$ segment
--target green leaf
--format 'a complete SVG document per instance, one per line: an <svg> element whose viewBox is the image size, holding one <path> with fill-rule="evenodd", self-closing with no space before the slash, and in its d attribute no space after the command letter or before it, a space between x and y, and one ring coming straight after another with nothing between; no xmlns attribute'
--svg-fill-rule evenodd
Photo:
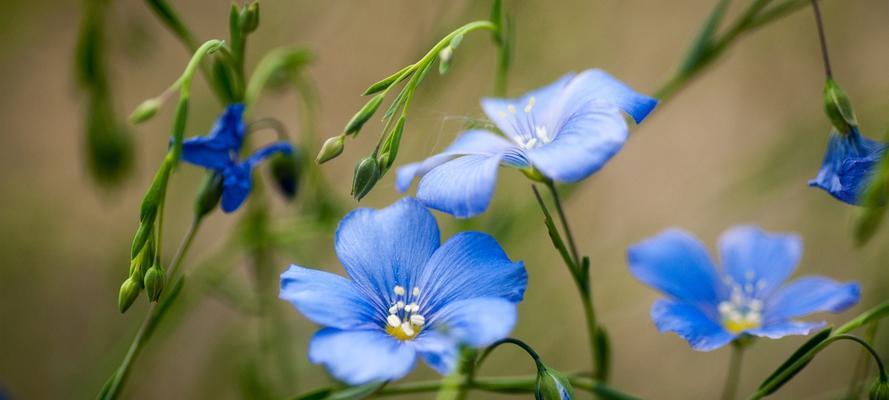
<svg viewBox="0 0 889 400"><path fill-rule="evenodd" d="M371 85L362 95L367 95L374 94L383 90L386 90L400 78L403 79L411 75L409 74L403 77L401 77L405 72L410 70L414 68L414 65L410 65L403 68L397 72L386 78Z"/></svg>
<svg viewBox="0 0 889 400"><path fill-rule="evenodd" d="M826 328L818 333L807 341L798 349L768 377L759 387L761 391L767 388L762 394L767 395L773 393L791 379L809 363L814 356L810 351L830 337L831 333L831 328ZM794 366L798 361L805 358L806 362ZM790 371L790 373L781 377L786 371Z"/></svg>
<svg viewBox="0 0 889 400"><path fill-rule="evenodd" d="M688 74L695 69L702 65L704 60L712 55L712 48L716 32L727 10L730 0L720 0L712 10L706 22L705 22L689 50L680 68L680 74Z"/></svg>

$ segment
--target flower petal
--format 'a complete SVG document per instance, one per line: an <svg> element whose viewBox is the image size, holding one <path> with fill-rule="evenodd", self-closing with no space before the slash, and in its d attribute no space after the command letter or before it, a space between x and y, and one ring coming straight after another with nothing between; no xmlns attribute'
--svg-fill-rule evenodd
<svg viewBox="0 0 889 400"><path fill-rule="evenodd" d="M228 166L235 162L236 154L236 150L226 146L222 146L212 138L204 136L200 136L187 139L183 142L182 153L182 160L191 164L218 171L222 171Z"/></svg>
<svg viewBox="0 0 889 400"><path fill-rule="evenodd" d="M520 97L508 99L504 98L485 98L480 101L485 113L495 124L499 129L514 140L521 140L529 128L533 130L534 126L528 127L530 121L535 123L532 125L549 126L555 116L559 100L566 86L574 77L574 73L565 75L555 82L541 88L531 91Z"/></svg>
<svg viewBox="0 0 889 400"><path fill-rule="evenodd" d="M440 244L439 230L433 215L417 199L405 198L386 208L379 210L365 208L357 209L348 214L340 223L336 233L335 245L336 253L354 283L370 296L372 301L377 304L379 309L386 310L395 302L394 287L398 285L407 288L414 287L413 281Z"/></svg>
<svg viewBox="0 0 889 400"><path fill-rule="evenodd" d="M828 312L837 313L845 310L853 306L860 300L860 288L858 284L853 282L847 283L841 283L828 278L817 276L809 276L800 278L779 289L767 300L764 311L764 320L766 325L818 312Z"/></svg>
<svg viewBox="0 0 889 400"><path fill-rule="evenodd" d="M409 343L400 341L380 330L362 330L348 331L331 328L325 328L316 333L310 341L308 357L312 363L324 365L335 378L350 385L358 385L374 381L395 380L407 375L414 367L417 352Z"/></svg>
<svg viewBox="0 0 889 400"><path fill-rule="evenodd" d="M459 356L459 342L453 338L440 332L430 329L426 329L413 340L414 347L419 354L429 366L441 374L446 375L452 372L456 366Z"/></svg>
<svg viewBox="0 0 889 400"><path fill-rule="evenodd" d="M464 300L449 302L431 315L429 320L430 328L444 332L461 343L478 348L487 346L498 340L507 337L515 325L517 317L517 307L514 302L498 297L478 297Z"/></svg>
<svg viewBox="0 0 889 400"><path fill-rule="evenodd" d="M697 307L687 303L662 299L655 302L651 311L651 317L660 332L673 332L685 339L694 350L701 351L711 351L730 343L736 336L726 330Z"/></svg>
<svg viewBox="0 0 889 400"><path fill-rule="evenodd" d="M578 108L574 114L566 117L565 121L558 130L553 141L528 151L527 155L532 165L548 177L561 182L575 182L587 177L601 168L620 150L628 136L628 127L624 118L617 108L602 104L589 103L586 107Z"/></svg>
<svg viewBox="0 0 889 400"><path fill-rule="evenodd" d="M810 322L788 321L772 324L749 330L743 332L756 336L777 339L790 335L807 335L819 329L823 328L826 324L823 322Z"/></svg>
<svg viewBox="0 0 889 400"><path fill-rule="evenodd" d="M802 251L802 242L798 236L791 234L768 233L755 226L738 226L732 228L724 233L719 240L720 255L725 272L738 285L750 284L754 290L747 295L754 295L758 298L764 298L783 283L793 272L799 262Z"/></svg>
<svg viewBox="0 0 889 400"><path fill-rule="evenodd" d="M457 156L470 154L483 155L491 155L504 152L514 146L504 138L491 132L483 130L470 130L462 133L442 152L428 158L421 162L408 164L398 169L396 179L396 187L399 192L405 192L415 177L421 177L434 168Z"/></svg>
<svg viewBox="0 0 889 400"><path fill-rule="evenodd" d="M294 151L292 144L286 141L280 141L268 145L256 151L243 162L253 168L267 158L277 153L290 154Z"/></svg>
<svg viewBox="0 0 889 400"><path fill-rule="evenodd" d="M527 275L522 262L512 262L493 237L481 232L461 232L451 238L435 252L417 279L417 286L421 288L419 303L424 312L431 314L452 302L480 297L500 297L512 302L521 302L527 283Z"/></svg>
<svg viewBox="0 0 889 400"><path fill-rule="evenodd" d="M281 278L279 298L289 302L310 320L320 325L341 329L370 328L379 327L378 321L384 320L385 316L378 315L379 310L367 301L366 294L362 293L352 282L340 276L327 272L291 265L289 269L282 274Z"/></svg>
<svg viewBox="0 0 889 400"><path fill-rule="evenodd" d="M223 188L221 202L221 207L225 213L230 213L238 209L248 196L252 188L252 171L251 166L245 163L238 165L231 165L223 170Z"/></svg>
<svg viewBox="0 0 889 400"><path fill-rule="evenodd" d="M847 135L843 135L835 131L831 133L824 159L817 177L809 182L809 186L821 188L839 200L849 204L855 205L859 204L859 197L871 177L875 166L886 152L887 145L882 143L871 140L861 135L856 128Z"/></svg>
<svg viewBox="0 0 889 400"><path fill-rule="evenodd" d="M589 69L578 74L565 88L566 93L562 96L563 106L570 110L571 104L580 105L590 102L604 102L616 106L631 116L636 123L640 123L654 109L658 102L653 98L640 94L622 82L600 69Z"/></svg>
<svg viewBox="0 0 889 400"><path fill-rule="evenodd" d="M470 155L462 156L442 164L431 170L421 179L416 197L429 207L452 215L458 218L467 218L484 212L492 199L496 183L496 174L504 154L492 155Z"/></svg>
<svg viewBox="0 0 889 400"><path fill-rule="evenodd" d="M670 229L628 248L628 259L631 273L642 282L674 298L703 307L715 307L721 297L724 288L718 278L705 248L695 237L684 231L676 229Z"/></svg>

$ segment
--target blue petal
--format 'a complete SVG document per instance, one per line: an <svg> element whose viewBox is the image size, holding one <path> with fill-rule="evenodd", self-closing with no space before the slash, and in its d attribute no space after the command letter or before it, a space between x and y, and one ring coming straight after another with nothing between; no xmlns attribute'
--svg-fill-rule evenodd
<svg viewBox="0 0 889 400"><path fill-rule="evenodd" d="M466 155L447 162L431 170L421 179L416 197L429 207L452 215L458 218L467 218L484 212L492 199L496 183L496 174L504 154L493 155Z"/></svg>
<svg viewBox="0 0 889 400"><path fill-rule="evenodd" d="M228 105L222 115L217 118L211 131L208 136L212 138L222 147L238 150L242 145L246 130L246 125L243 119L243 115L245 108L244 104L238 103Z"/></svg>
<svg viewBox="0 0 889 400"><path fill-rule="evenodd" d="M819 329L823 328L826 324L822 322L810 322L787 321L778 323L771 324L754 329L748 330L744 332L755 336L777 339L790 335L807 335Z"/></svg>
<svg viewBox="0 0 889 400"><path fill-rule="evenodd" d="M434 168L457 156L470 154L483 155L491 155L504 152L515 146L500 136L485 130L470 130L462 133L442 152L432 156L421 162L408 164L398 169L396 179L396 187L399 192L405 192L415 177L421 177Z"/></svg>
<svg viewBox="0 0 889 400"><path fill-rule="evenodd" d="M354 283L371 296L371 300L382 310L386 310L396 301L393 289L397 285L407 288L413 288L416 277L439 246L440 242L439 230L436 221L430 211L417 201L411 198L405 198L388 207L380 210L363 208L357 209L346 215L340 223L336 233L335 245L336 253Z"/></svg>
<svg viewBox="0 0 889 400"><path fill-rule="evenodd" d="M248 196L252 188L252 173L250 165L246 164L232 165L223 170L223 187L221 203L221 207L225 213L230 213L238 209Z"/></svg>
<svg viewBox="0 0 889 400"><path fill-rule="evenodd" d="M721 259L725 272L737 285L744 285L749 283L754 290L747 295L753 295L757 298L764 298L783 283L794 271L800 259L802 251L802 243L798 236L790 234L780 234L768 233L755 226L737 226L725 232L720 239L719 244Z"/></svg>
<svg viewBox="0 0 889 400"><path fill-rule="evenodd" d="M481 104L485 113L501 131L515 140L520 140L537 126L551 126L558 113L559 100L569 82L574 78L574 73L565 75L555 82L546 86L529 92L521 97L509 99L501 98L483 98Z"/></svg>
<svg viewBox="0 0 889 400"><path fill-rule="evenodd" d="M715 308L724 290L705 248L695 237L684 231L676 229L669 229L631 247L628 251L628 259L631 273L644 283L665 293L675 299L702 306Z"/></svg>
<svg viewBox="0 0 889 400"><path fill-rule="evenodd" d="M289 269L281 275L279 298L289 302L310 320L320 325L342 329L368 328L380 327L378 322L385 319L373 305L367 301L367 297L350 281L337 275L326 272L291 265Z"/></svg>
<svg viewBox="0 0 889 400"><path fill-rule="evenodd" d="M694 350L701 351L712 351L729 343L737 336L725 330L720 324L709 317L699 308L691 304L661 299L655 302L651 311L651 317L660 332L673 332L685 339Z"/></svg>
<svg viewBox="0 0 889 400"><path fill-rule="evenodd" d="M477 297L465 300L449 302L429 316L429 328L444 332L461 343L478 348L487 346L498 340L507 337L515 325L517 317L517 305L513 302L499 297Z"/></svg>
<svg viewBox="0 0 889 400"><path fill-rule="evenodd" d="M441 374L446 375L452 372L456 366L459 356L459 342L452 337L432 329L425 329L413 341L415 349L427 364Z"/></svg>
<svg viewBox="0 0 889 400"><path fill-rule="evenodd" d="M567 85L563 100L567 109L574 105L580 105L591 102L604 102L616 106L631 116L636 123L640 123L657 106L657 101L653 98L640 94L622 82L616 79L601 69L590 69L579 74Z"/></svg>
<svg viewBox="0 0 889 400"><path fill-rule="evenodd" d="M310 341L308 358L312 363L324 365L335 378L350 385L358 385L374 381L396 380L405 376L413 369L417 353L409 343L400 341L380 330L364 330L346 331L333 328L327 328L316 333Z"/></svg>
<svg viewBox="0 0 889 400"><path fill-rule="evenodd" d="M817 177L809 182L809 186L821 188L839 200L852 205L859 204L859 197L871 178L875 165L879 162L886 150L886 144L874 141L860 135L857 129L853 129L848 135L841 135L835 131L831 133L826 153Z"/></svg>
<svg viewBox="0 0 889 400"><path fill-rule="evenodd" d="M476 232L462 232L452 237L434 253L417 279L416 285L422 290L418 302L423 310L430 314L452 302L480 297L498 297L513 302L521 302L527 283L527 275L522 262L512 263L494 238L484 233Z"/></svg>
<svg viewBox="0 0 889 400"><path fill-rule="evenodd" d="M182 151L182 160L191 164L221 172L227 167L235 163L237 151L226 146L221 146L212 138L202 136L200 137L194 137L184 141Z"/></svg>
<svg viewBox="0 0 889 400"><path fill-rule="evenodd" d="M845 310L853 306L860 300L860 286L856 283L841 283L828 278L816 276L810 276L797 279L778 290L767 300L764 311L764 320L766 325L771 323L783 321L817 312L830 312L837 313Z"/></svg>
<svg viewBox="0 0 889 400"><path fill-rule="evenodd" d="M528 151L527 156L533 165L547 177L562 182L575 182L585 178L598 170L620 150L628 136L628 129L625 119L618 109L607 105L589 103L586 107L578 108L575 113L568 116L555 134L553 141Z"/></svg>
<svg viewBox="0 0 889 400"><path fill-rule="evenodd" d="M279 141L266 146L256 151L243 162L251 168L253 168L261 162L272 155L277 153L290 154L293 152L293 147L289 142L283 141Z"/></svg>

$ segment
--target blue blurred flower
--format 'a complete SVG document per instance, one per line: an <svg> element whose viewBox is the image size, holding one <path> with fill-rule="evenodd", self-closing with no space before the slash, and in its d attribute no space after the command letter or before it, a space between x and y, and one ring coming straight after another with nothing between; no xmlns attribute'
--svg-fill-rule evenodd
<svg viewBox="0 0 889 400"><path fill-rule="evenodd" d="M252 169L263 160L276 153L290 154L294 151L291 144L285 141L276 142L258 150L241 162L239 156L244 139L246 128L243 118L244 104L230 104L216 121L209 135L190 138L183 142L182 160L192 164L204 167L222 175L223 179L223 187L221 205L224 212L232 212L237 210L247 197L252 187Z"/></svg>
<svg viewBox="0 0 889 400"><path fill-rule="evenodd" d="M310 320L324 327L311 338L308 355L311 362L324 365L337 379L353 385L374 381L399 379L412 370L418 356L443 375L454 368L460 343L480 348L507 336L516 322L516 303L522 300L527 281L526 270L521 262L512 263L493 237L482 233L462 232L440 246L439 230L432 214L415 199L406 198L382 210L356 209L342 220L336 233L335 250L350 279L325 272L293 265L281 277L280 298L288 301Z"/></svg>
<svg viewBox="0 0 889 400"><path fill-rule="evenodd" d="M482 106L486 114L504 134L506 138L485 130L472 130L464 132L444 151L421 162L406 165L397 171L396 188L402 192L406 191L415 177L422 176L416 197L430 207L460 217L470 217L484 211L490 202L494 191L497 170L500 165L510 166L560 182L577 182L597 171L621 148L628 135L628 126L621 111L630 115L638 124L653 110L657 103L655 99L640 94L601 70L593 69L577 74L568 74L554 83L514 99L482 99Z"/></svg>
<svg viewBox="0 0 889 400"><path fill-rule="evenodd" d="M688 341L693 349L701 351L715 350L744 334L775 339L788 335L804 335L822 327L824 322L802 322L794 319L816 312L841 312L859 301L859 286L855 283L841 283L824 277L810 276L800 278L786 285L781 285L793 272L801 256L802 246L800 239L794 235L769 233L753 226L739 226L726 231L718 242L723 270L717 271L703 246L695 237L685 231L670 229L631 247L628 252L630 270L640 281L666 294L668 298L659 300L652 307L651 316L660 332L672 331Z"/></svg>
<svg viewBox="0 0 889 400"><path fill-rule="evenodd" d="M855 205L859 204L859 197L866 188L871 177L875 166L881 159L886 151L887 145L862 136L857 127L851 127L849 133L844 135L835 131L831 133L826 153L817 177L809 182L809 186L821 188L836 198L846 203Z"/></svg>

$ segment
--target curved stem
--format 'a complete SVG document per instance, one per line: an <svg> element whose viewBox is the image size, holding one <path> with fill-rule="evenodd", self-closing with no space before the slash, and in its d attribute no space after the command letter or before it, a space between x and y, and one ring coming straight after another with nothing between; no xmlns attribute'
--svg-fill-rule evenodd
<svg viewBox="0 0 889 400"><path fill-rule="evenodd" d="M732 346L732 350L730 358L728 374L721 398L723 400L733 400L737 392L741 368L743 361L744 346L735 341Z"/></svg>
<svg viewBox="0 0 889 400"><path fill-rule="evenodd" d="M826 40L820 8L818 4L818 0L811 0L812 7L814 12L819 39L823 62L825 70L825 74L828 79L832 78L832 71L827 46Z"/></svg>
<svg viewBox="0 0 889 400"><path fill-rule="evenodd" d="M497 393L534 393L537 379L537 375L526 375L522 376L477 378L471 382L463 383L469 389ZM637 397L621 392L605 384L587 377L576 375L568 375L568 379L574 388L605 397L611 399L621 399L628 400L637 399ZM391 384L376 393L377 397L407 395L437 391L442 387L443 383L439 380L433 381L423 381L398 384Z"/></svg>
<svg viewBox="0 0 889 400"><path fill-rule="evenodd" d="M524 350L533 360L538 367L541 363L539 354L531 347L523 341L513 338L505 338L495 342L486 348L484 352L481 355L476 363L476 367L479 367L491 352L496 348L503 344L509 343L517 346Z"/></svg>

